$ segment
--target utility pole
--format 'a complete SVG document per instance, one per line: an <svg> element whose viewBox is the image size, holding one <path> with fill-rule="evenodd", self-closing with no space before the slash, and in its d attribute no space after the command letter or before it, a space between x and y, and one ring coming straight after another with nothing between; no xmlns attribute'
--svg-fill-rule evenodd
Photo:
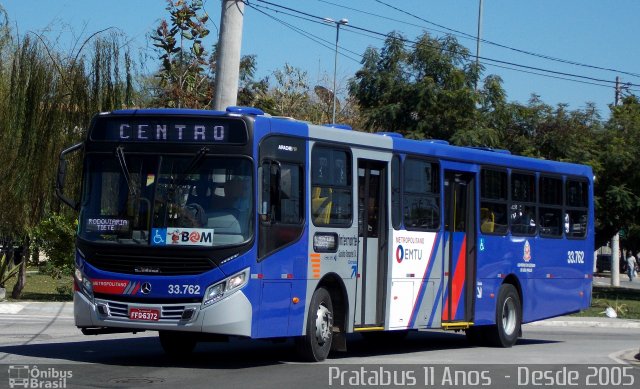
<svg viewBox="0 0 640 389"><path fill-rule="evenodd" d="M612 239L611 270L611 285L615 287L620 286L619 261L620 261L619 253L620 253L619 245L619 241L620 237L619 232L617 232ZM620 103L620 97L621 91L620 84L620 80L619 76L616 76L615 93L614 102L614 106L618 106Z"/></svg>
<svg viewBox="0 0 640 389"><path fill-rule="evenodd" d="M220 31L218 46L218 53L216 75L216 85L213 106L214 109L223 111L229 106L233 106L237 104L237 96L239 80L239 71L242 37L244 10L245 5L243 0L222 0Z"/></svg>

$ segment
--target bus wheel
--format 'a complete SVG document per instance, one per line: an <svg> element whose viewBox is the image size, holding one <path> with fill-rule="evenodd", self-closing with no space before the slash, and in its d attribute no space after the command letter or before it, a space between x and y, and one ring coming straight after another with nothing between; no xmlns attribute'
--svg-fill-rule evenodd
<svg viewBox="0 0 640 389"><path fill-rule="evenodd" d="M490 344L497 347L503 347L507 348L513 346L517 340L521 330L522 313L521 304L517 291L513 285L509 284L503 284L500 289L498 295L496 311L496 325L489 327L487 333Z"/></svg>
<svg viewBox="0 0 640 389"><path fill-rule="evenodd" d="M311 300L306 327L306 335L296 339L296 349L301 358L307 361L313 362L322 361L326 359L330 351L333 337L333 308L331 298L329 293L326 289L321 287L315 291Z"/></svg>
<svg viewBox="0 0 640 389"><path fill-rule="evenodd" d="M159 339L164 352L171 356L180 357L190 354L195 348L197 341L196 337L192 334L174 331L159 331Z"/></svg>

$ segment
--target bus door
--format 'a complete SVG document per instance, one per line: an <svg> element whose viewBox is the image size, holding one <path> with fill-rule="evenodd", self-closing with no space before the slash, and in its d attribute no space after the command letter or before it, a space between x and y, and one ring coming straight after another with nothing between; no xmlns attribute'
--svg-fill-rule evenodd
<svg viewBox="0 0 640 389"><path fill-rule="evenodd" d="M445 249L444 284L445 291L443 298L442 323L461 322L471 322L473 318L473 297L476 262L476 231L474 174L449 170L445 170L445 196L444 200L445 208L445 237L447 244Z"/></svg>
<svg viewBox="0 0 640 389"><path fill-rule="evenodd" d="M357 327L384 327L386 292L388 239L387 227L387 184L386 176L387 162L358 159L358 223L359 243L358 270L359 276L356 280L356 301L354 322Z"/></svg>

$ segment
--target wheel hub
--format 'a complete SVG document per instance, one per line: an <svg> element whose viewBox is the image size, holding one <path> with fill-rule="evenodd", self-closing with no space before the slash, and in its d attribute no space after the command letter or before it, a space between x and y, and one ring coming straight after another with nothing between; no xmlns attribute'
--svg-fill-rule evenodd
<svg viewBox="0 0 640 389"><path fill-rule="evenodd" d="M329 309L324 305L320 304L317 311L316 316L316 331L315 335L319 345L323 345L325 343L330 340L331 336L332 320L332 315Z"/></svg>
<svg viewBox="0 0 640 389"><path fill-rule="evenodd" d="M502 313L502 324L505 334L510 335L514 332L516 325L516 307L513 299L510 297L504 301Z"/></svg>

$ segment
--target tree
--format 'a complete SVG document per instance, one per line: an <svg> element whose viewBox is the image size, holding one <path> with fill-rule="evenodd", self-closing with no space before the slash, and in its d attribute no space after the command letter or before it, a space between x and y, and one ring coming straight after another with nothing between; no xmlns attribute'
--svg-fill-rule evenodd
<svg viewBox="0 0 640 389"><path fill-rule="evenodd" d="M183 108L203 108L210 105L212 97L212 91L210 85L210 77L206 73L206 54L202 41L210 32L205 26L209 16L200 14L202 7L202 0L167 0L167 10L170 16L170 23L163 19L151 38L155 41L154 46L159 49L162 64L158 74L161 90L158 97L158 102L161 106Z"/></svg>
<svg viewBox="0 0 640 389"><path fill-rule="evenodd" d="M596 141L600 151L600 161L601 167L596 174L595 194L596 194L598 222L596 231L597 245L601 245L610 240L622 227L633 226L640 216L640 164L640 102L636 96L630 96L625 98L620 106L611 106L611 117L605 125L606 131L602 132Z"/></svg>
<svg viewBox="0 0 640 389"><path fill-rule="evenodd" d="M76 52L66 55L55 51L44 36L32 32L23 38L0 39L0 129L0 148L0 231L0 235L8 247L19 246L26 248L23 258L28 258L33 228L51 212L61 210L53 191L53 181L56 171L58 154L64 148L82 139L91 117L97 112L126 107L132 100L131 64L130 57L116 33L103 37L99 31L85 40ZM12 294L15 299L20 296L26 281L26 260L21 263L18 280ZM77 160L69 166L69 174L79 173L81 166ZM80 189L78 184L69 194L73 195Z"/></svg>
<svg viewBox="0 0 640 389"><path fill-rule="evenodd" d="M432 38L427 32L420 37L412 50L408 50L405 45L406 39L398 33L391 33L386 40L384 48L380 52L372 48L367 49L364 55L362 68L357 72L349 87L350 93L358 102L368 130L394 131L415 139L436 138L448 140L459 130L470 130L475 128L476 118L475 104L480 100L473 88L479 71L469 59L469 51L458 43L454 37Z"/></svg>

